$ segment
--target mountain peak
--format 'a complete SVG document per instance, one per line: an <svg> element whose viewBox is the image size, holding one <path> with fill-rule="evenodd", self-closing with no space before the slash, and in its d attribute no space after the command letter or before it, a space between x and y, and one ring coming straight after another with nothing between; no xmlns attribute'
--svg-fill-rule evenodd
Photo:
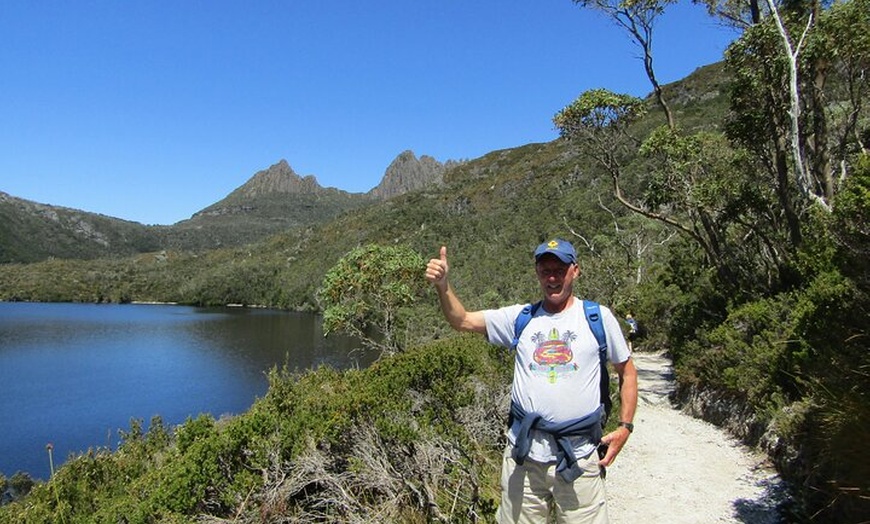
<svg viewBox="0 0 870 524"><path fill-rule="evenodd" d="M443 183L444 171L453 163L443 164L432 157L424 155L418 159L412 150L406 150L399 154L387 168L379 185L372 189L369 193L373 197L384 200L402 194L429 186Z"/></svg>
<svg viewBox="0 0 870 524"><path fill-rule="evenodd" d="M286 160L282 159L266 169L258 172L244 184L231 193L230 197L239 197L250 198L272 193L314 194L324 190L313 175L309 175L303 178L296 174Z"/></svg>

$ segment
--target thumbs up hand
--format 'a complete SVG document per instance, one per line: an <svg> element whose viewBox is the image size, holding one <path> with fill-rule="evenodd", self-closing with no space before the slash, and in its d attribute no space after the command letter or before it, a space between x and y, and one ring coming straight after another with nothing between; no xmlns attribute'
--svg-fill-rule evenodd
<svg viewBox="0 0 870 524"><path fill-rule="evenodd" d="M447 284L447 278L449 267L447 260L447 250L446 246L441 246L438 258L433 258L428 262L426 270L426 279L437 287L438 287L445 291Z"/></svg>

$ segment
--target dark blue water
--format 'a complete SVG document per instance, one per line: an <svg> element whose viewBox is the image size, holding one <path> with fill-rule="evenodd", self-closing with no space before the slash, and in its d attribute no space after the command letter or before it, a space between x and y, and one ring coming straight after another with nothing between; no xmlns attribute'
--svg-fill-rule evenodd
<svg viewBox="0 0 870 524"><path fill-rule="evenodd" d="M35 478L47 479L50 472L46 444L52 443L55 467L73 453L85 452L90 448L118 446L118 429L129 430L131 419L142 419L146 430L152 416L158 415L170 426L205 412L215 417L244 412L268 389L266 374L274 365L305 369L325 364L341 369L367 366L374 356L353 350L360 345L346 337L323 338L319 317L308 314L234 308L211 309L164 305L116 305L0 303L0 471L8 477L18 471L25 471Z"/></svg>

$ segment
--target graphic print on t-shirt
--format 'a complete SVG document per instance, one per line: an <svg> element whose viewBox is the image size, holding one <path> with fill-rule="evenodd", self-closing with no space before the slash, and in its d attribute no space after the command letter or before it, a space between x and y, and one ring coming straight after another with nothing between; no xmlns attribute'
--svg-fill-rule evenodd
<svg viewBox="0 0 870 524"><path fill-rule="evenodd" d="M534 362L529 364L530 371L536 374L547 378L550 383L556 383L558 377L577 371L578 367L573 360L573 353L569 343L578 338L576 334L568 329L561 336L556 328L553 328L547 336L540 332L535 333L531 339L536 347L533 356Z"/></svg>

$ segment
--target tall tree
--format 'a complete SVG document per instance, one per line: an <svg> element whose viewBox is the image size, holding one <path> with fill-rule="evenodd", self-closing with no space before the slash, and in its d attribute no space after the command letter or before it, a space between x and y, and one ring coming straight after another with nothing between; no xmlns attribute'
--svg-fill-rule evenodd
<svg viewBox="0 0 870 524"><path fill-rule="evenodd" d="M602 12L618 25L626 30L632 39L640 48L643 54L644 69L649 80L652 85L656 99L664 113L669 127L674 128L676 124L670 107L666 100L661 86L655 74L653 48L653 36L656 19L663 13L666 6L677 0L572 0L575 4Z"/></svg>
<svg viewBox="0 0 870 524"><path fill-rule="evenodd" d="M870 18L868 0L851 0L824 10L815 2L803 4L796 2L783 7L768 2L769 16L748 30L726 52L726 63L736 79L732 90L732 117L727 127L729 137L755 153L760 165L765 168L777 190L783 221L790 233L792 248L799 248L803 242L801 218L812 204L830 212L841 181L848 176L857 151L867 150L861 129L867 126L867 109L863 103L870 81L867 74L870 57Z"/></svg>

